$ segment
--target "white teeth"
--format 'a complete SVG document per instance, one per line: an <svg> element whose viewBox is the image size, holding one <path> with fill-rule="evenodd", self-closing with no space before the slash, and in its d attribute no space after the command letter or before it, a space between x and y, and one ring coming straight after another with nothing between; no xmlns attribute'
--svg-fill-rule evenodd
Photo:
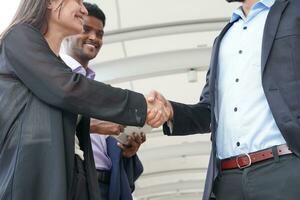
<svg viewBox="0 0 300 200"><path fill-rule="evenodd" d="M91 44L84 44L86 45L93 48L97 48L93 45Z"/></svg>

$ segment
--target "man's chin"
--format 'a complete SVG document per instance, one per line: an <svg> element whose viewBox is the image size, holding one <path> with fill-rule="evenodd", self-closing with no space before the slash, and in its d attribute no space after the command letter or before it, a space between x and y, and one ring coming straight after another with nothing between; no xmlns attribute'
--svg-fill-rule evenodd
<svg viewBox="0 0 300 200"><path fill-rule="evenodd" d="M97 54L92 54L94 55L88 54L85 55L86 59L91 60L95 58Z"/></svg>
<svg viewBox="0 0 300 200"><path fill-rule="evenodd" d="M84 57L89 60L93 59L97 56L98 52L98 51L89 52L91 51L87 52L84 52Z"/></svg>

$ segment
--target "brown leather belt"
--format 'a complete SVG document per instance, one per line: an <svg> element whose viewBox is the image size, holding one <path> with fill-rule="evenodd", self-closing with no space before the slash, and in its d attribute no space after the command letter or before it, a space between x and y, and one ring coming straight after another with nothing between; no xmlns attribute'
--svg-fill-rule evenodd
<svg viewBox="0 0 300 200"><path fill-rule="evenodd" d="M238 168L241 169L249 167L253 164L258 162L266 160L274 157L272 150L272 148L268 148L268 149L263 150L247 154L242 154L232 158L228 159L221 160L221 170L225 170ZM292 154L292 150L291 152L286 144L284 144L276 147L278 156Z"/></svg>

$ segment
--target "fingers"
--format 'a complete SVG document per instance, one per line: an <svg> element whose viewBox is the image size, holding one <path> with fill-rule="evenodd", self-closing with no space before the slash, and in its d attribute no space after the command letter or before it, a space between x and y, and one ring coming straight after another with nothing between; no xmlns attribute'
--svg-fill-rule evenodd
<svg viewBox="0 0 300 200"><path fill-rule="evenodd" d="M121 132L124 132L124 130L126 126L120 125L119 126L119 132L120 130L119 134Z"/></svg>
<svg viewBox="0 0 300 200"><path fill-rule="evenodd" d="M133 133L133 134L128 136L128 145L126 145L118 144L118 145L122 150L122 154L124 157L128 157L128 158L133 156L134 155L135 155L139 148L141 143L140 144L138 140L140 140L138 136L137 136L138 134Z"/></svg>
<svg viewBox="0 0 300 200"><path fill-rule="evenodd" d="M169 120L173 120L173 113L174 113L172 105L163 95L158 92L153 90L153 91L150 92L148 96L148 109L150 110L148 113L147 123L151 126L155 128L156 128L160 126L164 123ZM155 108L155 110L151 110L151 108Z"/></svg>
<svg viewBox="0 0 300 200"><path fill-rule="evenodd" d="M131 157L136 154L141 144L146 141L146 135L143 133L132 133L132 135L128 135L128 143L125 145L118 142L117 144L122 150L122 154L123 156L128 158Z"/></svg>
<svg viewBox="0 0 300 200"><path fill-rule="evenodd" d="M146 134L145 133L141 133L141 138L143 144L146 140Z"/></svg>
<svg viewBox="0 0 300 200"><path fill-rule="evenodd" d="M148 125L152 126L153 128L157 128L166 122L168 119L169 114L168 109L164 104L164 103L159 100L156 100L152 103L147 102L148 104L147 120L146 120Z"/></svg>
<svg viewBox="0 0 300 200"><path fill-rule="evenodd" d="M154 118L148 120L147 123L149 125L153 127L153 128L157 128L159 127L167 121L167 119L165 115L162 111L159 111Z"/></svg>
<svg viewBox="0 0 300 200"><path fill-rule="evenodd" d="M132 137L137 144L140 145L144 142L143 141L142 134L144 133L134 133L133 132Z"/></svg>
<svg viewBox="0 0 300 200"><path fill-rule="evenodd" d="M153 122L152 123L157 121L161 119L163 117L163 113L162 112L164 111L160 110L158 110L154 112L151 112L148 116L147 122L149 123Z"/></svg>
<svg viewBox="0 0 300 200"><path fill-rule="evenodd" d="M124 126L122 125L111 122L100 120L95 119L91 119L90 126L90 132L92 133L96 133L106 135L119 135L121 131L122 133L124 130Z"/></svg>
<svg viewBox="0 0 300 200"><path fill-rule="evenodd" d="M157 108L153 107L152 105L148 105L147 117L147 121L154 119L158 113L159 112Z"/></svg>

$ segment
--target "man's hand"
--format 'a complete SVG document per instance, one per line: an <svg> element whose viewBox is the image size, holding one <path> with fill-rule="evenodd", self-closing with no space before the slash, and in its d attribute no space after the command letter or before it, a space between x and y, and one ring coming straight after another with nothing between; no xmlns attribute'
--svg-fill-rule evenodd
<svg viewBox="0 0 300 200"><path fill-rule="evenodd" d="M163 95L156 91L151 91L149 95L147 97L148 113L147 114L147 124L153 127L154 128L156 128L160 126L165 123L165 122L173 119L173 109L171 103L167 100L165 99Z"/></svg>
<svg viewBox="0 0 300 200"><path fill-rule="evenodd" d="M128 144L126 145L124 145L120 143L118 143L118 145L122 150L122 155L125 157L129 158L136 154L141 144L145 142L146 140L146 135L143 133L133 133L133 134L128 136Z"/></svg>
<svg viewBox="0 0 300 200"><path fill-rule="evenodd" d="M124 131L125 126L111 122L99 120L97 119L91 119L90 126L90 133L96 133L106 135L118 135L122 132Z"/></svg>

